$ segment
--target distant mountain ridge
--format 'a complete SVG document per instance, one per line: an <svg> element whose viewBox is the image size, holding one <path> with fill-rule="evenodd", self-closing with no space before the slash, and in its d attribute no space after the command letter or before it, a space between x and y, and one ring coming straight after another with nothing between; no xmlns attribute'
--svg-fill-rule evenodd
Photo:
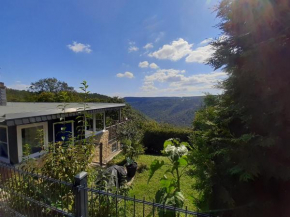
<svg viewBox="0 0 290 217"><path fill-rule="evenodd" d="M127 103L147 116L161 123L167 123L172 124L178 126L183 126L190 127L192 123L194 116L195 112L202 107L203 103L203 96L193 96L191 97L126 97L124 98Z"/></svg>

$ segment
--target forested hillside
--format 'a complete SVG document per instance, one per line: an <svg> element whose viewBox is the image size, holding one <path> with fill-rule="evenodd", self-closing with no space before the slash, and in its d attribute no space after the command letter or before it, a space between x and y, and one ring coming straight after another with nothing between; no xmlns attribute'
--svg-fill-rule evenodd
<svg viewBox="0 0 290 217"><path fill-rule="evenodd" d="M172 124L178 126L187 126L187 127L191 126L194 115L197 110L200 109L203 103L203 96L194 96L192 97L124 97L125 101L131 105L134 108L138 110L147 116L161 123L167 123Z"/></svg>
<svg viewBox="0 0 290 217"><path fill-rule="evenodd" d="M7 88L6 93L7 91L7 100L10 102L59 102L63 101L60 98L60 93L46 92L38 93L25 90L19 90ZM113 98L103 95L96 93L89 93L88 96L90 102L110 102L114 99ZM74 91L67 93L70 99L70 101L77 102L82 101L82 97L83 93L79 93Z"/></svg>

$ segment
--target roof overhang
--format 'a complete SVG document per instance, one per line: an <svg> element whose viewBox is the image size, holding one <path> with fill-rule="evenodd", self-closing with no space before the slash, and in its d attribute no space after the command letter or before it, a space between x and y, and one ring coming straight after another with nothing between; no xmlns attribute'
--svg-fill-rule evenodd
<svg viewBox="0 0 290 217"><path fill-rule="evenodd" d="M52 109L34 112L15 113L5 114L6 115L0 117L0 123L3 122L8 126L27 124L39 122L56 119L63 117L68 117L80 115L86 111L90 114L99 113L112 110L117 110L125 107L125 104L116 104L112 103L112 104L105 107L95 106L91 106L84 111L84 110L79 107L73 108L69 108L65 109L65 112L63 112L59 109Z"/></svg>

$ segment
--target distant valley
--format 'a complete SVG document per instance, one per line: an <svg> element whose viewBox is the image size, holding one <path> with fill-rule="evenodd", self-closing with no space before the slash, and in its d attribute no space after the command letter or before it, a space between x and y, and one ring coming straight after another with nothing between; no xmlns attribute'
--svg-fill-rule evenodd
<svg viewBox="0 0 290 217"><path fill-rule="evenodd" d="M161 123L167 123L172 124L178 126L183 126L190 127L192 123L194 116L195 112L200 109L203 103L203 96L194 96L192 97L126 97L124 98L127 103L147 116Z"/></svg>

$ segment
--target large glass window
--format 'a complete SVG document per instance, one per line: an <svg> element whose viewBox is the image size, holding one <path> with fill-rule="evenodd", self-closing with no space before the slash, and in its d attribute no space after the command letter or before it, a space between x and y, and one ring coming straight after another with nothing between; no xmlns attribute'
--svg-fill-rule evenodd
<svg viewBox="0 0 290 217"><path fill-rule="evenodd" d="M93 121L93 117L95 116L91 115L88 115L86 118L86 133L85 131L86 136L92 136L94 131L93 128L93 124L94 126Z"/></svg>
<svg viewBox="0 0 290 217"><path fill-rule="evenodd" d="M37 157L44 153L43 151L48 142L47 123L45 122L41 122L43 123L38 123L25 125L21 125L17 126L17 131L18 153L18 158L19 162L21 162L23 157L29 156L30 157Z"/></svg>
<svg viewBox="0 0 290 217"><path fill-rule="evenodd" d="M8 159L8 143L7 132L7 128L5 127L1 127L0 125L0 156L1 158L5 158Z"/></svg>
<svg viewBox="0 0 290 217"><path fill-rule="evenodd" d="M36 153L41 151L42 150L43 150L44 143L43 130L44 130L43 126L37 126L33 127L25 128L21 129L21 130L23 154L24 156Z"/></svg>
<svg viewBox="0 0 290 217"><path fill-rule="evenodd" d="M86 133L85 131L86 137L88 137L94 135L94 133L101 131L104 129L104 118L103 113L98 113L91 116L86 117ZM94 125L94 120L95 122L95 126ZM94 130L94 126L95 128Z"/></svg>
<svg viewBox="0 0 290 217"><path fill-rule="evenodd" d="M104 129L104 114L102 113L98 113L94 115L96 115L96 132L101 131Z"/></svg>

